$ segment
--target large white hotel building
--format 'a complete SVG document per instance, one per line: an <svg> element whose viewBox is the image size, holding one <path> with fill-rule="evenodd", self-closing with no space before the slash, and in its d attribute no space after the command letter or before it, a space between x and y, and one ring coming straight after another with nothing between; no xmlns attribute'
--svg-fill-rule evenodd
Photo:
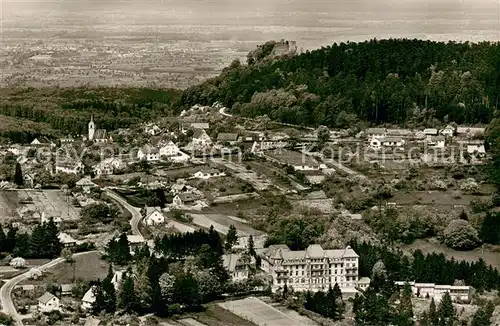
<svg viewBox="0 0 500 326"><path fill-rule="evenodd" d="M369 286L370 279L366 278L359 278L358 271L358 261L359 257L353 249L349 246L344 249L326 250L319 245L315 244L309 246L306 250L298 251L292 251L287 245L273 245L258 252L261 257L261 268L271 276L273 281L272 290L275 291L283 288L285 284L290 287L295 291L327 291L330 286L334 287L337 282L343 293L356 292L356 289L363 290Z"/></svg>

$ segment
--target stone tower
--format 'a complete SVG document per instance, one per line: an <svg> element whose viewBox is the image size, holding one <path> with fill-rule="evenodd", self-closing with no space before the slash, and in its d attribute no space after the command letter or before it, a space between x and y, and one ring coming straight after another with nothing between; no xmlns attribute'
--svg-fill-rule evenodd
<svg viewBox="0 0 500 326"><path fill-rule="evenodd" d="M92 114L91 119L88 125L88 140L93 140L95 131L95 124L93 120L93 116Z"/></svg>

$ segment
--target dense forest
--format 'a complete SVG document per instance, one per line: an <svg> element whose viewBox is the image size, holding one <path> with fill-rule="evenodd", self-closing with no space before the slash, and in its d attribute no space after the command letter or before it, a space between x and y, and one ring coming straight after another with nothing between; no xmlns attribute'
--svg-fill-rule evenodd
<svg viewBox="0 0 500 326"><path fill-rule="evenodd" d="M493 117L500 89L500 45L484 42L479 44L401 39L373 40L360 43L342 43L293 56L287 55L278 58L261 55L267 47L261 45L258 57L249 53L247 65L235 60L220 76L183 91L180 103L185 106L197 103L208 104L219 101L231 108L233 113L251 117L266 114L272 119L294 124L325 125L336 127L347 127L359 121L366 121L372 124L388 123L407 126L426 125L435 125L443 121L452 121L462 124L488 123Z"/></svg>
<svg viewBox="0 0 500 326"><path fill-rule="evenodd" d="M157 117L170 114L181 92L174 90L160 90L136 88L97 88L93 89L81 88L71 88L65 89L53 88L39 89L30 88L26 89L0 89L0 115L9 117L9 126L2 125L0 135L16 142L29 142L35 137L42 135L51 137L57 134L79 134L86 133L90 115L93 114L98 127L110 130L129 127L137 123L150 120ZM15 127L23 124L22 128Z"/></svg>

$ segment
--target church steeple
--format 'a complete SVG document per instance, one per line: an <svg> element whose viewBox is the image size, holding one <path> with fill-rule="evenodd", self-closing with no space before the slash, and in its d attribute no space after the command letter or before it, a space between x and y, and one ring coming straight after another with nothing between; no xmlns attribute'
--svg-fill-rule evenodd
<svg viewBox="0 0 500 326"><path fill-rule="evenodd" d="M88 140L93 140L95 131L95 124L93 120L93 113L91 116L91 119L88 125Z"/></svg>

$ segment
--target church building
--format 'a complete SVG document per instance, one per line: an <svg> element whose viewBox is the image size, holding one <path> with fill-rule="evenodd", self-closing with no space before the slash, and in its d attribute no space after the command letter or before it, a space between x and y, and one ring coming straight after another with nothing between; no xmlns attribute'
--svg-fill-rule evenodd
<svg viewBox="0 0 500 326"><path fill-rule="evenodd" d="M88 140L92 141L96 143L106 143L110 140L107 136L106 129L96 129L96 127L95 123L93 119L93 114L90 121L88 125Z"/></svg>

